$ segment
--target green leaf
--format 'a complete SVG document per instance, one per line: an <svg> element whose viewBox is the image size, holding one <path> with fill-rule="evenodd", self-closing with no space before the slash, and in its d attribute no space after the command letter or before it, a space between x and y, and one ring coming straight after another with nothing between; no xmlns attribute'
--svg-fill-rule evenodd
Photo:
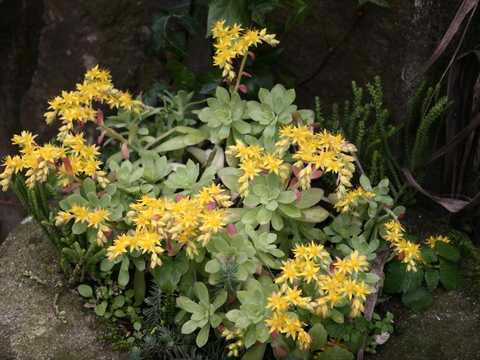
<svg viewBox="0 0 480 360"><path fill-rule="evenodd" d="M242 360L260 360L264 359L264 355L266 348L268 344L267 343L263 343L258 345L250 347L247 352L246 352L242 358Z"/></svg>
<svg viewBox="0 0 480 360"><path fill-rule="evenodd" d="M190 313L194 313L198 311L199 305L190 299L184 296L181 296L176 299L177 306L185 310Z"/></svg>
<svg viewBox="0 0 480 360"><path fill-rule="evenodd" d="M121 285L126 286L128 283L130 279L129 272L129 259L126 255L122 259L122 261L118 277L118 283Z"/></svg>
<svg viewBox="0 0 480 360"><path fill-rule="evenodd" d="M317 204L322 198L324 194L324 190L320 188L311 188L300 192L300 196L301 194L300 200L295 202L295 206L300 209L304 209L309 208Z"/></svg>
<svg viewBox="0 0 480 360"><path fill-rule="evenodd" d="M83 189L88 196L89 193L93 193L96 194L96 189L95 182L89 177L83 181Z"/></svg>
<svg viewBox="0 0 480 360"><path fill-rule="evenodd" d="M392 261L387 265L387 269L384 284L383 290L387 293L391 294L395 293L399 293L403 291L403 286L404 280L407 274L406 265L398 261Z"/></svg>
<svg viewBox="0 0 480 360"><path fill-rule="evenodd" d="M312 344L311 342L310 349L312 351L314 351L322 349L326 344L327 342L327 332L323 325L320 323L318 323L313 326L312 326L308 332L309 335L313 337Z"/></svg>
<svg viewBox="0 0 480 360"><path fill-rule="evenodd" d="M354 355L350 352L347 350L340 347L331 347L333 348L329 348L321 353L318 357L315 358L318 360L350 360L354 359Z"/></svg>
<svg viewBox="0 0 480 360"><path fill-rule="evenodd" d="M260 224L267 224L271 219L272 215L272 211L268 210L266 206L260 206L256 219Z"/></svg>
<svg viewBox="0 0 480 360"><path fill-rule="evenodd" d="M209 337L210 325L210 324L206 323L208 324L204 325L198 334L196 338L196 343L198 347L203 347L207 342Z"/></svg>
<svg viewBox="0 0 480 360"><path fill-rule="evenodd" d="M279 8L284 6L277 0L251 0L249 3L249 8L252 12L252 20L259 24L262 27L266 27L265 20L265 13L274 9L275 8Z"/></svg>
<svg viewBox="0 0 480 360"><path fill-rule="evenodd" d="M421 268L417 267L417 271L407 271L407 273L404 279L402 292L408 292L412 291L417 288L418 288L422 285L424 276L424 272Z"/></svg>
<svg viewBox="0 0 480 360"><path fill-rule="evenodd" d="M91 287L87 285L83 284L81 285L79 285L77 291L84 297L93 297L93 291Z"/></svg>
<svg viewBox="0 0 480 360"><path fill-rule="evenodd" d="M185 274L189 266L189 262L184 259L179 259L179 255L175 260L169 257L162 256L161 258L163 263L161 266L156 266L155 268L154 277L157 284L160 289L165 292L172 295L174 291L183 274Z"/></svg>
<svg viewBox="0 0 480 360"><path fill-rule="evenodd" d="M199 300L204 302L207 304L211 303L210 302L210 299L207 287L201 282L196 282L193 287L195 293Z"/></svg>
<svg viewBox="0 0 480 360"><path fill-rule="evenodd" d="M224 26L231 26L235 24L241 24L243 28L248 28L250 21L250 13L248 9L248 0L217 0L215 1L210 1L207 24L207 32L206 37L211 36L214 25L217 22L225 20Z"/></svg>
<svg viewBox="0 0 480 360"><path fill-rule="evenodd" d="M332 320L336 322L337 324L341 324L344 323L344 316L341 312L334 308L332 308L331 311L332 315L331 316Z"/></svg>
<svg viewBox="0 0 480 360"><path fill-rule="evenodd" d="M453 290L458 288L464 283L464 278L454 263L448 260L440 258L440 265L439 269L440 275L440 281L444 287L448 290Z"/></svg>
<svg viewBox="0 0 480 360"><path fill-rule="evenodd" d="M95 306L94 308L94 312L99 316L104 316L108 305L106 301L103 301L102 303Z"/></svg>
<svg viewBox="0 0 480 360"><path fill-rule="evenodd" d="M303 22L308 14L308 13L314 2L313 0L291 0L287 1L287 5L292 11L289 16L286 23L286 32L293 26L295 22Z"/></svg>
<svg viewBox="0 0 480 360"><path fill-rule="evenodd" d="M438 254L443 257L447 259L452 261L456 261L460 259L460 253L458 249L448 243L441 241L436 241L435 244L435 248Z"/></svg>
<svg viewBox="0 0 480 360"><path fill-rule="evenodd" d="M316 206L303 210L302 211L303 216L301 220L302 221L312 223L319 223L325 221L328 217L330 213L329 212L329 211L320 206Z"/></svg>
<svg viewBox="0 0 480 360"><path fill-rule="evenodd" d="M179 62L175 60L167 62L167 66L171 71L173 76L174 84L180 85L180 86L185 88L190 89L194 88L195 84L195 76L192 70L191 70L184 65Z"/></svg>
<svg viewBox="0 0 480 360"><path fill-rule="evenodd" d="M227 292L222 290L217 296L214 301L213 304L215 310L219 308L221 306L226 302L228 293Z"/></svg>
<svg viewBox="0 0 480 360"><path fill-rule="evenodd" d="M181 331L184 334L189 334L196 330L198 327L198 321L190 320L183 324Z"/></svg>
<svg viewBox="0 0 480 360"><path fill-rule="evenodd" d="M107 258L104 258L100 264L100 267L101 271L105 272L111 270L115 264L115 262L111 261Z"/></svg>
<svg viewBox="0 0 480 360"><path fill-rule="evenodd" d="M296 206L288 204L284 204L280 203L279 205L278 203L278 208L287 216L293 218L297 218L301 217L302 213Z"/></svg>
<svg viewBox="0 0 480 360"><path fill-rule="evenodd" d="M77 194L72 194L67 197L68 203L72 206L75 204L80 206L84 206L88 204L88 201L81 196Z"/></svg>
<svg viewBox="0 0 480 360"><path fill-rule="evenodd" d="M425 273L425 280L427 284L428 289L431 291L435 290L437 288L440 278L439 271L436 269L428 269Z"/></svg>
<svg viewBox="0 0 480 360"><path fill-rule="evenodd" d="M386 7L390 7L388 0L359 0L358 7L362 6L369 2L380 6Z"/></svg>
<svg viewBox="0 0 480 360"><path fill-rule="evenodd" d="M73 226L72 227L72 233L75 234L81 234L85 232L87 228L87 224L85 223L75 222Z"/></svg>
<svg viewBox="0 0 480 360"><path fill-rule="evenodd" d="M438 260L438 257L434 250L429 246L428 245L426 246L422 246L420 250L421 250L421 253L422 259L428 263L430 263L434 262Z"/></svg>
<svg viewBox="0 0 480 360"><path fill-rule="evenodd" d="M433 297L427 289L423 287L419 287L411 291L404 293L402 297L402 301L404 305L410 309L415 312L425 309L433 305L434 300Z"/></svg>

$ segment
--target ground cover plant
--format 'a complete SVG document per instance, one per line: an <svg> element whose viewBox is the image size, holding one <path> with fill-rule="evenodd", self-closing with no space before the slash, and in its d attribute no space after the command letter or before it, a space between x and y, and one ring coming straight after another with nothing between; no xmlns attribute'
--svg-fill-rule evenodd
<svg viewBox="0 0 480 360"><path fill-rule="evenodd" d="M132 358L237 358L352 359L370 349L373 335L392 330L390 314L383 319L373 311L378 294L382 289L385 263L389 262L384 291L403 294L404 304L417 311L430 305L431 292L439 283L452 290L463 281L454 264L459 255L446 237L434 236L422 245L407 236L401 220L406 208L393 204L388 178L372 183L364 173L354 181L357 147L339 134L322 129L312 110L296 108L295 91L280 85L258 90L258 100L245 100L241 94L249 91L243 82L244 68L252 46L277 46L276 35L220 20L212 28L215 52L214 63L224 80L204 102L186 91L162 94L163 106L155 107L116 88L108 71L97 66L89 70L75 91L65 92L49 101L49 110L45 115L47 123L61 122L55 141L42 145L35 143L35 136L26 130L11 140L20 147L20 155L6 156L0 183L4 190L12 187L59 251L67 280L65 286L75 288L86 300L86 306L116 325L128 321L122 343L132 346ZM98 127L97 144L89 143L80 125L94 124ZM105 118L99 104L107 104L118 113Z"/></svg>

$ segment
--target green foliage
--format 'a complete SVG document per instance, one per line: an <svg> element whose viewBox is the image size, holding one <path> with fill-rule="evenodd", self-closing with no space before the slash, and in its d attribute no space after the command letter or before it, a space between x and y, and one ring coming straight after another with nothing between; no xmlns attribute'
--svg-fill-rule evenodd
<svg viewBox="0 0 480 360"><path fill-rule="evenodd" d="M155 18L151 27L152 32L151 45L153 50L162 62L166 63L166 51L169 51L178 56L188 56L186 45L186 34L180 29L184 29L192 34L196 34L196 23L202 21L202 15L205 11L205 5L200 1L194 1L194 11L192 16L190 13L191 0L182 0L180 1L170 1L159 13ZM173 21L177 26L172 26Z"/></svg>
<svg viewBox="0 0 480 360"><path fill-rule="evenodd" d="M430 307L434 300L431 294L441 283L446 290L454 290L461 286L464 281L464 279L454 262L460 259L460 254L458 249L452 245L439 240L435 242L435 248L428 245L422 245L421 250L422 258L425 263L416 271L406 272L407 264L399 261L393 261L387 265L386 279L384 285L384 291L391 294L398 293L402 293L402 301L404 305L413 311L418 311Z"/></svg>
<svg viewBox="0 0 480 360"><path fill-rule="evenodd" d="M106 318L119 319L124 318L131 322L134 330L138 332L142 329L143 318L141 315L141 310L138 302L135 302L135 290L131 289L126 290L125 286L120 285L112 280L108 280L105 286L98 286L94 288L86 284L79 285L77 289L80 295L87 299L87 303L83 306L87 308L92 308L97 315Z"/></svg>
<svg viewBox="0 0 480 360"><path fill-rule="evenodd" d="M443 116L451 103L446 97L438 97L438 91L436 97L432 98L433 89L429 88L419 109L418 102L422 96L426 83L421 85L414 98L406 122L398 125L388 124L389 112L383 108L383 94L380 77L376 76L374 85L368 84L366 86L371 99L370 103L363 101L363 89L352 82L353 102L345 101L342 118L340 118L337 104L333 106L331 119L326 120L322 115L320 100L316 97L316 119L330 131L343 133L347 139L356 145L358 150L358 161L363 173L367 175L372 181L376 182L384 178L390 178L390 189L396 201L400 196L405 195L402 202L407 203L413 202L414 189L407 190L409 185L405 178L401 169L400 160L393 155L391 146L399 141L396 135L404 129L404 153L408 155L408 167L420 184L425 174L418 171L417 167L436 148L438 140L438 132L432 135L431 126ZM371 1L380 5L377 1ZM379 3L387 3L383 1Z"/></svg>

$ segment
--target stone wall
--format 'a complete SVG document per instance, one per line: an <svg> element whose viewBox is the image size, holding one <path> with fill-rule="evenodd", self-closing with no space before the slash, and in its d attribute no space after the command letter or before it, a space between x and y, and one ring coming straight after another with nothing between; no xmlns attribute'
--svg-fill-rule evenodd
<svg viewBox="0 0 480 360"><path fill-rule="evenodd" d="M150 81L170 81L169 70L155 58L149 49L150 25L157 12L168 1L140 0L82 0L71 2L56 0L2 0L0 4L0 81L0 117L4 125L0 138L0 156L17 151L9 145L13 134L26 129L39 134L39 142L49 141L55 130L44 125L42 115L46 111L48 99L64 90L72 90L81 79L86 69L98 64L111 70L117 88L137 93L145 90ZM327 115L333 103L341 103L351 95L351 80L362 86L373 81L374 75L380 75L384 86L385 102L392 114L392 121L399 122L403 120L418 82L406 83L401 80L401 72L405 66L407 77L411 77L425 63L436 47L454 16L457 2L425 0L391 0L391 9L367 4L364 15L335 53L319 75L297 90L297 104L302 108L313 108L316 94L320 97ZM309 14L304 23L296 25L290 32L277 34L285 53L273 66L276 81L280 81L282 75L301 79L313 73L327 50L321 28L313 16ZM357 13L357 0L326 0L315 2L314 9L324 25L332 46L350 25ZM189 46L194 55L184 61L197 69L206 69L210 60L210 45L201 36L189 38ZM23 215L19 207L9 205L0 207L0 242ZM445 55L427 74L433 85L450 59ZM282 22L288 17L286 9L278 9L271 13L269 21ZM2 193L0 200L15 200L10 194L7 199ZM446 51L451 54L454 49L451 45Z"/></svg>

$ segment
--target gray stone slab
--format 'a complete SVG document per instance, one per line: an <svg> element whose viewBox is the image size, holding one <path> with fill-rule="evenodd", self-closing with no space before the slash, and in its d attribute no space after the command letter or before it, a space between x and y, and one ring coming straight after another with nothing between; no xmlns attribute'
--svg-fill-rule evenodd
<svg viewBox="0 0 480 360"><path fill-rule="evenodd" d="M128 359L128 354L111 350L111 344L96 340L99 336L106 333L104 329L95 327L98 318L95 314L85 311L80 297L66 290L62 290L59 300L59 307L66 312L67 323L63 324L56 316L53 306L53 300L58 288L41 284L24 276L24 271L28 270L43 279L64 280L64 276L60 265L58 252L45 237L37 224L32 220L17 227L0 247L0 360L39 360L44 359L67 360L86 359Z"/></svg>

